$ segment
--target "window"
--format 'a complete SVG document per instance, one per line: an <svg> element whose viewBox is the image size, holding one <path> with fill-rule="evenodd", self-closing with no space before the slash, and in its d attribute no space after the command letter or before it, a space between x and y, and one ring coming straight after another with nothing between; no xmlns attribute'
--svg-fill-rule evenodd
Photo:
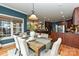
<svg viewBox="0 0 79 59"><path fill-rule="evenodd" d="M22 28L22 24L20 23L13 23L13 34L18 35L20 32L21 34Z"/></svg>
<svg viewBox="0 0 79 59"><path fill-rule="evenodd" d="M21 19L18 19L18 18L12 18L10 17L10 18L9 17L8 18L4 16L2 16L2 18L0 18L0 39L1 37L8 37L12 35L15 34L15 35L19 35L19 33L23 32L23 23ZM1 16L0 16L1 17ZM5 19L4 19L5 18Z"/></svg>
<svg viewBox="0 0 79 59"><path fill-rule="evenodd" d="M11 36L11 31L10 22L6 21L0 21L0 36L4 37Z"/></svg>

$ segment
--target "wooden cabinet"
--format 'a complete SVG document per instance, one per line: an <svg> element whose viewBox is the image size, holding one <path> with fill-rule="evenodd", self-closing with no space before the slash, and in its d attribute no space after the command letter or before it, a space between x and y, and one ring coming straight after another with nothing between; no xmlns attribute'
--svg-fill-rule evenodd
<svg viewBox="0 0 79 59"><path fill-rule="evenodd" d="M73 19L74 25L79 25L79 7L78 7L74 9L73 15Z"/></svg>
<svg viewBox="0 0 79 59"><path fill-rule="evenodd" d="M52 22L46 21L45 22L45 27L46 31L48 31L49 35L51 33L52 29Z"/></svg>
<svg viewBox="0 0 79 59"><path fill-rule="evenodd" d="M73 19L70 19L66 21L67 25L66 23L67 26L65 27L70 28L73 23Z"/></svg>
<svg viewBox="0 0 79 59"><path fill-rule="evenodd" d="M60 48L60 55L69 56L79 56L79 35L71 33L64 33L52 32L50 36L49 37L53 39L50 41L55 42L60 36L62 38L62 42Z"/></svg>

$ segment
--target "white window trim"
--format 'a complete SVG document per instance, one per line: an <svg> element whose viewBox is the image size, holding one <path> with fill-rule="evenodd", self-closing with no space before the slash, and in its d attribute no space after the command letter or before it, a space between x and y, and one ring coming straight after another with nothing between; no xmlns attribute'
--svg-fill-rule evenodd
<svg viewBox="0 0 79 59"><path fill-rule="evenodd" d="M62 25L62 33L66 32L65 31L65 25ZM58 26L61 26L59 25L55 25L56 27L56 32L58 32Z"/></svg>

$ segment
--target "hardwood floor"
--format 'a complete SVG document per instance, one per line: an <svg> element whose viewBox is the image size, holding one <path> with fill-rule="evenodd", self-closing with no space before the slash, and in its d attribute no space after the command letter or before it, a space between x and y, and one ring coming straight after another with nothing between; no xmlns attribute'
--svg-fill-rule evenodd
<svg viewBox="0 0 79 59"><path fill-rule="evenodd" d="M0 56L7 56L8 49L9 50L10 50L14 48L16 48L15 44L11 44L13 45L10 45L0 48Z"/></svg>
<svg viewBox="0 0 79 59"><path fill-rule="evenodd" d="M60 55L63 56L79 56L79 49L77 48L72 47L62 44L60 48L60 52L61 50Z"/></svg>
<svg viewBox="0 0 79 59"><path fill-rule="evenodd" d="M64 46L64 48L60 48L61 52L60 55L63 56L79 56L78 52L79 54L79 51L76 51L76 53L73 47L71 51L69 46L62 45L60 46ZM0 56L7 56L8 51L12 49L16 48L15 44L11 44L13 45L10 45L0 48ZM73 53L72 51L73 49Z"/></svg>

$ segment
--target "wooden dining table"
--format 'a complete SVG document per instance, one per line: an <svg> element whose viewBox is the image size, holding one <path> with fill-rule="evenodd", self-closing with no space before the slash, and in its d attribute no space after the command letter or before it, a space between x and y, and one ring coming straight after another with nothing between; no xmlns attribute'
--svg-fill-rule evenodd
<svg viewBox="0 0 79 59"><path fill-rule="evenodd" d="M41 51L41 49L45 48L45 45L44 44L34 40L33 41L29 41L28 44L29 48L31 48L34 52L35 50L36 55L39 56Z"/></svg>
<svg viewBox="0 0 79 59"><path fill-rule="evenodd" d="M50 49L51 45L51 41L45 38L37 38L36 36L35 40L28 41L27 44L28 42L28 47L34 51L37 56L39 56L41 51L45 50L48 51ZM25 38L26 42L29 38L27 37L23 37L24 40Z"/></svg>

